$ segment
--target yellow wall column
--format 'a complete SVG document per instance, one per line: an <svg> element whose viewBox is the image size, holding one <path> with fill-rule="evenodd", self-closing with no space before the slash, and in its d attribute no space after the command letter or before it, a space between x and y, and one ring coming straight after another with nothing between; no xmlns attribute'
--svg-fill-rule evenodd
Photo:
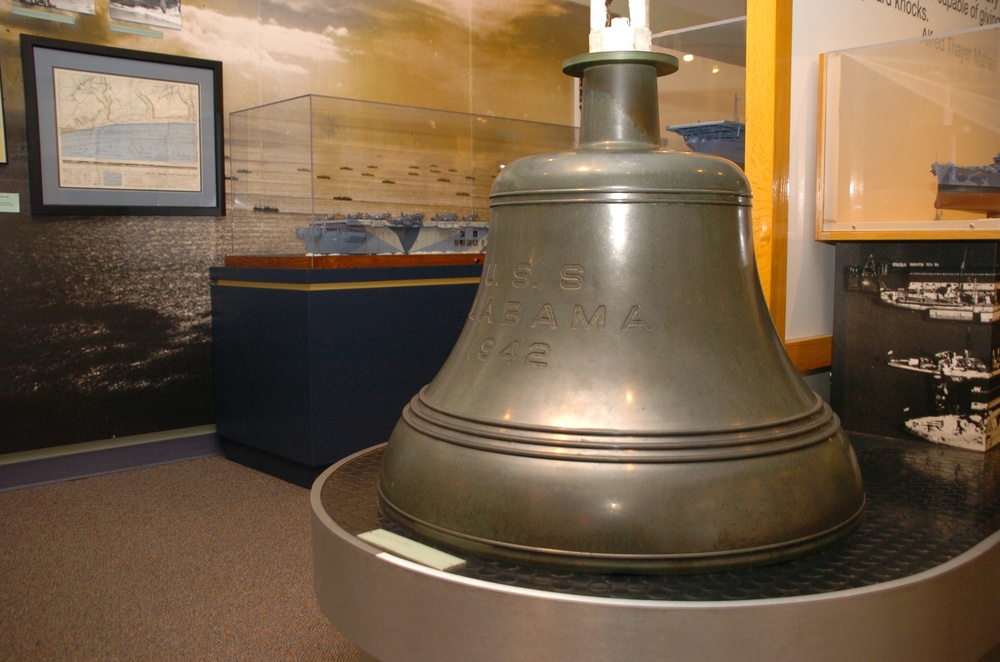
<svg viewBox="0 0 1000 662"><path fill-rule="evenodd" d="M746 107L746 172L754 193L753 226L756 256L763 290L780 337L785 338L789 153L789 119L790 97L792 0L747 0Z"/></svg>

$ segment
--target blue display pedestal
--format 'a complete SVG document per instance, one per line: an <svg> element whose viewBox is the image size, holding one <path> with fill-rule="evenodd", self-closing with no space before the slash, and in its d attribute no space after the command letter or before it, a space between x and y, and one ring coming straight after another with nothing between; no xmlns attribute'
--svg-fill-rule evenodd
<svg viewBox="0 0 1000 662"><path fill-rule="evenodd" d="M306 486L327 466L355 452L387 440L406 402L434 377L454 345L473 302L482 267L482 256L464 258L465 264L436 264L430 260L379 260L376 266L342 268L349 260L330 268L212 267L211 272L214 386L217 430L228 458Z"/></svg>

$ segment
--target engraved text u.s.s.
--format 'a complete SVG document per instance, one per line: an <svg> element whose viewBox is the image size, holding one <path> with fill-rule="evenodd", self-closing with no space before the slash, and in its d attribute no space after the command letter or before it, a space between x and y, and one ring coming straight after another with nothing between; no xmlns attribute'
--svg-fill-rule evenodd
<svg viewBox="0 0 1000 662"><path fill-rule="evenodd" d="M526 308L522 301L510 299L498 302L488 295L477 298L478 307L470 312L469 318L477 324L476 339L483 338L470 352L478 360L484 362L496 359L510 365L520 364L531 367L547 367L552 353L552 341L541 342L537 334L527 340L515 339L499 348L497 338L489 329L494 326L515 327L522 325L531 330L545 334L567 329L571 332L601 332L606 330L609 317L608 304L604 303L546 302ZM511 287L516 289L536 287L545 274L534 274L532 263L522 262L506 268L492 260L484 266L484 283L486 287L496 287L507 278ZM612 327L624 332L653 330L642 307L636 303L612 308L611 320L623 320ZM559 289L566 291L582 291L586 283L587 271L582 264L564 264L559 267L557 276Z"/></svg>

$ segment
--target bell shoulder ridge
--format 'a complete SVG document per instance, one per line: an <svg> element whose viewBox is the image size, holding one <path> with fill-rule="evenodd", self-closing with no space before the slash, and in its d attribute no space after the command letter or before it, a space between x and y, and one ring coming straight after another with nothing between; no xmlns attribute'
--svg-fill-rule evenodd
<svg viewBox="0 0 1000 662"><path fill-rule="evenodd" d="M490 195L498 195L536 190L590 189L594 190L630 188L714 191L747 196L751 194L749 182L742 170L734 163L726 159L709 155L665 149L626 150L589 146L580 149L557 153L536 155L521 158L504 167L494 182Z"/></svg>

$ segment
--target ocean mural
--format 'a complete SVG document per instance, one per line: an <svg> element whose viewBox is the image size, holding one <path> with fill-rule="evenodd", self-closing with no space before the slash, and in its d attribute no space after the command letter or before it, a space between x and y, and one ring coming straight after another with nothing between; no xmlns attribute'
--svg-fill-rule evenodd
<svg viewBox="0 0 1000 662"><path fill-rule="evenodd" d="M105 217L31 216L30 211L19 36L25 34L223 61L225 113L306 94L317 94L560 124L572 124L574 104L573 81L559 72L562 59L586 50L587 6L562 0L376 0L362 3L333 0L208 0L180 5L181 26L168 26L155 37L112 31L108 3L98 3L92 15L32 4L32 10L73 17L69 25L14 13L11 8L27 4L0 1L0 63L9 163L0 167L0 193L19 202L19 210L0 214L0 454L212 424L211 323L208 268L221 263L234 240L228 217ZM499 88L517 93L495 94Z"/></svg>

